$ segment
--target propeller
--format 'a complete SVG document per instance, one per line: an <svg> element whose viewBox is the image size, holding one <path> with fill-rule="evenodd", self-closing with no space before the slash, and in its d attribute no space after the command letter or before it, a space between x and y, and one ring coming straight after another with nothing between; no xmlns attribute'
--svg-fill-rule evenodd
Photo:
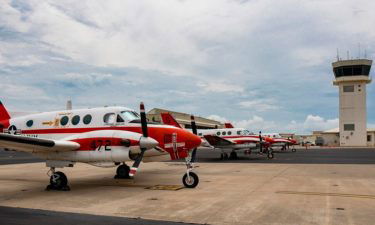
<svg viewBox="0 0 375 225"><path fill-rule="evenodd" d="M197 127L195 121L195 119L194 115L191 115L191 126L193 134L197 135ZM196 156L196 154L197 148L194 148L192 152L192 155L191 162L195 162Z"/></svg>
<svg viewBox="0 0 375 225"><path fill-rule="evenodd" d="M263 139L261 133L261 131L259 131L259 138L260 152L263 152Z"/></svg>
<svg viewBox="0 0 375 225"><path fill-rule="evenodd" d="M141 152L140 153L135 160L130 170L129 174L130 178L134 176L142 160L145 152L147 150L155 147L159 144L155 139L148 137L148 130L145 109L143 102L141 102L140 105L141 126L142 130L142 136L140 139L139 143Z"/></svg>

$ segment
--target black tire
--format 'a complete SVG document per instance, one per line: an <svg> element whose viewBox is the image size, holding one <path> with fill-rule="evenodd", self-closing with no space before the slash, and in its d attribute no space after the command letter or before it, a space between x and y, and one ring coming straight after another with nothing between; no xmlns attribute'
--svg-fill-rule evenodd
<svg viewBox="0 0 375 225"><path fill-rule="evenodd" d="M129 178L130 167L125 164L123 164L119 166L118 167L116 171L116 178Z"/></svg>
<svg viewBox="0 0 375 225"><path fill-rule="evenodd" d="M238 157L237 158L237 153L235 152L231 152L230 155L230 159L237 159Z"/></svg>
<svg viewBox="0 0 375 225"><path fill-rule="evenodd" d="M268 159L273 159L274 158L274 154L271 152L270 151L267 155Z"/></svg>
<svg viewBox="0 0 375 225"><path fill-rule="evenodd" d="M66 176L63 172L57 171L59 172L55 172L50 178L50 185L55 189L61 189L67 187L68 181L67 177Z"/></svg>
<svg viewBox="0 0 375 225"><path fill-rule="evenodd" d="M193 172L189 172L190 182L188 179L187 173L183 175L182 181L185 187L188 188L194 188L198 185L199 181L198 175Z"/></svg>

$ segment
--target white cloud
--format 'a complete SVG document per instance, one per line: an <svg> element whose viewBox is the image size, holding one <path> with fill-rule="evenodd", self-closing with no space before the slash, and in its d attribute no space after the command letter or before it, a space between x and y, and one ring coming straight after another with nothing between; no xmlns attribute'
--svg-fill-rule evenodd
<svg viewBox="0 0 375 225"><path fill-rule="evenodd" d="M273 121L267 121L263 118L259 116L254 115L253 117L247 120L234 121L233 123L235 127L246 128L256 133L260 131L264 131L268 132L272 131L279 130L282 128Z"/></svg>
<svg viewBox="0 0 375 225"><path fill-rule="evenodd" d="M215 120L220 122L223 123L229 122L229 120L224 117L223 117L216 115L211 115L206 118L210 119Z"/></svg>
<svg viewBox="0 0 375 225"><path fill-rule="evenodd" d="M70 85L78 87L85 87L101 85L109 83L110 80L113 80L113 76L110 74L98 74L94 73L90 74L89 74L67 73L58 77L58 80Z"/></svg>
<svg viewBox="0 0 375 225"><path fill-rule="evenodd" d="M261 112L276 110L280 108L274 102L274 101L267 99L262 99L260 100L243 101L238 103L238 104L241 108L250 109L254 111Z"/></svg>
<svg viewBox="0 0 375 225"><path fill-rule="evenodd" d="M224 82L211 81L209 82L200 82L196 85L200 88L207 92L222 93L229 92L236 93L240 93L244 92L244 88L242 86L228 83Z"/></svg>

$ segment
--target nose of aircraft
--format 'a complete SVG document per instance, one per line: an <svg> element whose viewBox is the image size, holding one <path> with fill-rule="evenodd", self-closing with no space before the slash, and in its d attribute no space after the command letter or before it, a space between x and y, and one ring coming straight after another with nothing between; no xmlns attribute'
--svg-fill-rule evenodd
<svg viewBox="0 0 375 225"><path fill-rule="evenodd" d="M200 146L202 141L200 137L188 131L184 131L185 134L184 135L186 139L186 145L185 145L188 149L192 149L196 148Z"/></svg>

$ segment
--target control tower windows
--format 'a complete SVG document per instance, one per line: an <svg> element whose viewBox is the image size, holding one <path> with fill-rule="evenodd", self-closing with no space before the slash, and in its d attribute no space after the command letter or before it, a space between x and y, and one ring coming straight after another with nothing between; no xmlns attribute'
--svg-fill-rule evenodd
<svg viewBox="0 0 375 225"><path fill-rule="evenodd" d="M356 76L363 75L368 76L370 71L371 66L367 65L355 65L351 66L342 66L334 68L334 73L336 77L349 76Z"/></svg>
<svg viewBox="0 0 375 225"><path fill-rule="evenodd" d="M355 124L344 124L344 131L354 131L355 129Z"/></svg>

